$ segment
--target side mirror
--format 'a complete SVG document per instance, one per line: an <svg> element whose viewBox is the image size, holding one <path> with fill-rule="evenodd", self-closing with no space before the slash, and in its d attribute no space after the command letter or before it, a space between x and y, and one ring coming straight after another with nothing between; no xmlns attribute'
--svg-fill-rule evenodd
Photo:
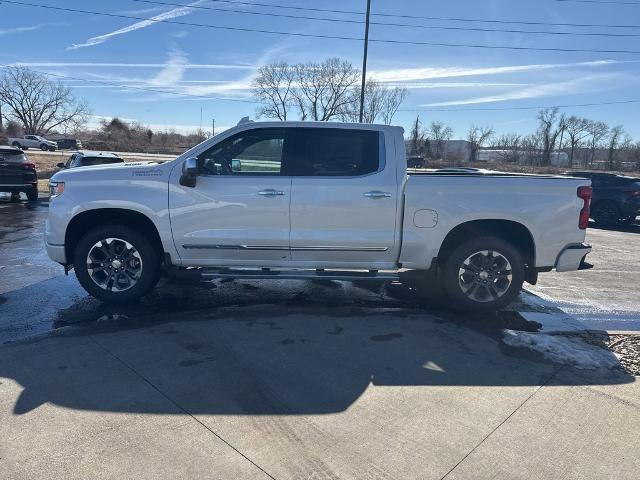
<svg viewBox="0 0 640 480"><path fill-rule="evenodd" d="M62 163L57 163L57 167L61 169L65 168L65 163L60 162Z"/></svg>
<svg viewBox="0 0 640 480"><path fill-rule="evenodd" d="M182 170L182 174L180 178L180 184L184 186L192 188L196 186L196 179L199 172L198 166L198 162L197 158L191 157L186 160L183 165Z"/></svg>

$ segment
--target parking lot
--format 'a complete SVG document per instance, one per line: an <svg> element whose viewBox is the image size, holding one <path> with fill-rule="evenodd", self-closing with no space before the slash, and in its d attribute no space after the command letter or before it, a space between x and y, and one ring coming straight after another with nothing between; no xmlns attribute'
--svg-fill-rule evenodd
<svg viewBox="0 0 640 480"><path fill-rule="evenodd" d="M75 279L49 260L43 248L42 225L47 213L47 204L16 204L0 197L0 344L0 464L6 478L158 478L435 478L636 478L640 462L640 391L631 358L621 362L614 345L629 342L640 329L640 248L640 225L632 225L623 231L590 229L587 240L595 247L589 259L596 267L585 271L541 276L506 312L482 315L459 314L424 304L405 286L325 281L218 281L202 283L193 278L164 279L154 293L133 306L106 306L87 296ZM581 350L579 355L552 356L505 342L505 332L539 332L541 323L544 336ZM581 354L598 350L602 365L581 362ZM548 336L552 329L570 333Z"/></svg>

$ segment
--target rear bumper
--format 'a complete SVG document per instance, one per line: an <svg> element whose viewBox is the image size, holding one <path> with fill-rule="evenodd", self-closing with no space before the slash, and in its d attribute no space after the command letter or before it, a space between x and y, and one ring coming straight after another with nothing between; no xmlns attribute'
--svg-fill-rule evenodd
<svg viewBox="0 0 640 480"><path fill-rule="evenodd" d="M590 245L582 244L576 245L569 245L559 254L555 266L557 272L575 271L581 269L581 265L585 256L591 252L592 248Z"/></svg>
<svg viewBox="0 0 640 480"><path fill-rule="evenodd" d="M37 187L37 180L34 182L30 182L32 181L20 183L0 183L0 192L24 191L32 189Z"/></svg>

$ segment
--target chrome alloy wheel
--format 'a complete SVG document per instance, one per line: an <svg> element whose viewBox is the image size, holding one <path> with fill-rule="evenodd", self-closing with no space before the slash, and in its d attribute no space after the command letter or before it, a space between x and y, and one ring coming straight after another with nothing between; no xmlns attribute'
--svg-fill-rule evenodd
<svg viewBox="0 0 640 480"><path fill-rule="evenodd" d="M463 293L472 300L478 302L488 302L496 300L502 297L508 290L512 281L512 269L510 263L504 256L497 252L490 250L484 250L472 254L463 262L459 270L459 285Z"/></svg>
<svg viewBox="0 0 640 480"><path fill-rule="evenodd" d="M107 238L97 242L91 247L87 256L87 270L90 277L96 285L105 290L116 292L125 291L135 286L141 275L143 266L141 256L132 244L124 240L116 238Z"/></svg>

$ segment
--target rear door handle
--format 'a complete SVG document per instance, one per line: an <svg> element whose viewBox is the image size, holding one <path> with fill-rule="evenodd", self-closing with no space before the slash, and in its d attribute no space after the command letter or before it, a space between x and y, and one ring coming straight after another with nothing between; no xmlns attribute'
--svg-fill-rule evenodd
<svg viewBox="0 0 640 480"><path fill-rule="evenodd" d="M388 198L392 196L392 194L388 192L376 191L372 191L364 193L364 196L374 199L384 198Z"/></svg>
<svg viewBox="0 0 640 480"><path fill-rule="evenodd" d="M281 191L273 189L266 189L258 192L258 196L259 195L270 197L279 196L283 196L285 195L284 191Z"/></svg>

